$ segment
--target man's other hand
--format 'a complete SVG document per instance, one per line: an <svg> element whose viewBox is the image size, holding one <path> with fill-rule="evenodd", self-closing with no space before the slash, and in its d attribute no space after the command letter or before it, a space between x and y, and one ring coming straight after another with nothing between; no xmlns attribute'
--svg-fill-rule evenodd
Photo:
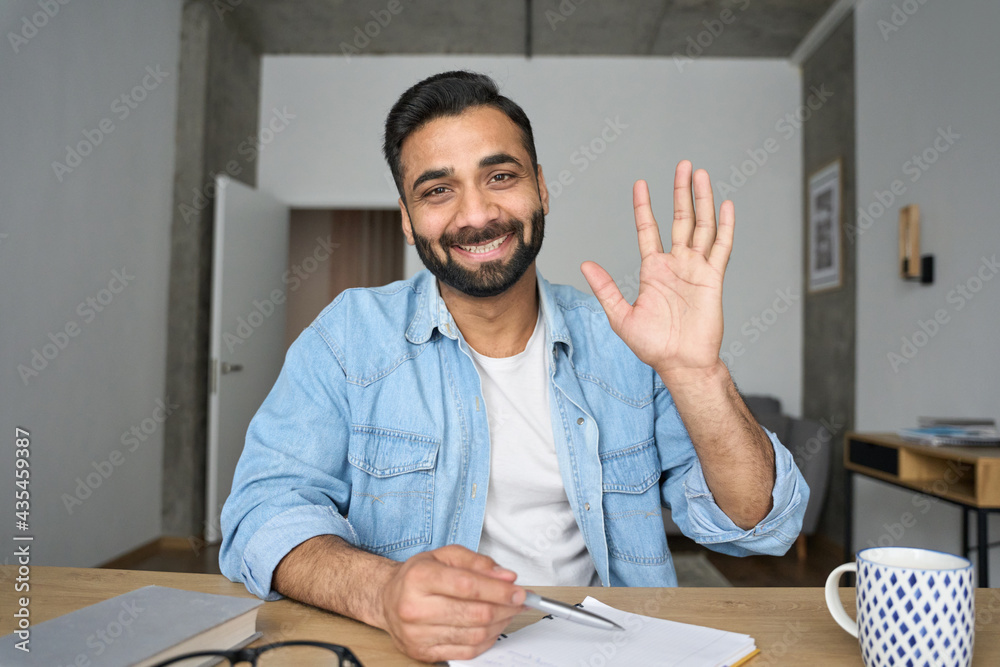
<svg viewBox="0 0 1000 667"><path fill-rule="evenodd" d="M490 558L456 545L451 545L416 555L396 567L382 590L384 622L382 626L390 635L398 649L413 658L428 662L456 659L469 659L482 653L493 645L512 617L524 610L525 589L514 584L516 573L500 567Z"/></svg>

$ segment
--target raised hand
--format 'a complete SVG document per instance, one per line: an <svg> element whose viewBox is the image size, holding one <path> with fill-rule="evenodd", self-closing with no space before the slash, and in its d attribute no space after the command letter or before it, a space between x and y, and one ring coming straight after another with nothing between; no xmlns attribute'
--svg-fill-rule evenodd
<svg viewBox="0 0 1000 667"><path fill-rule="evenodd" d="M702 169L692 174L692 164L686 160L677 165L674 184L674 215L669 252L664 252L657 223L653 216L647 184L642 180L636 182L633 191L633 203L641 260L639 293L634 304L628 303L607 271L593 261L584 262L581 270L608 316L612 328L642 361L656 370L665 381L669 375L714 370L718 365L723 332L722 291L724 275L732 247L735 221L734 205L726 200L721 206L717 228L713 194L708 173Z"/></svg>

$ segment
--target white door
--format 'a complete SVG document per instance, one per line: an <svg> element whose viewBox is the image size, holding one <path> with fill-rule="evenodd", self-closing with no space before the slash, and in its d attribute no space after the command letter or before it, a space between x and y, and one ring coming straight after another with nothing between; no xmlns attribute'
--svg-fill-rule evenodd
<svg viewBox="0 0 1000 667"><path fill-rule="evenodd" d="M285 304L286 286L281 279L288 266L289 212L283 202L223 175L216 182L210 349L206 512L205 540L212 543L221 539L220 520L221 508L229 494L236 465L243 448L248 424L276 380L284 359Z"/></svg>

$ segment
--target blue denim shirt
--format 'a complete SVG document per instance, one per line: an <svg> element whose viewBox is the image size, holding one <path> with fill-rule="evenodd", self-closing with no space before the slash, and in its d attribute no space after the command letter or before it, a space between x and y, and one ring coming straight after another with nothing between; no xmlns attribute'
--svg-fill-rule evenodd
<svg viewBox="0 0 1000 667"><path fill-rule="evenodd" d="M400 561L424 551L455 543L476 551L479 543L489 485L490 437L480 380L467 345L439 293L435 277L425 270L411 279L372 289L351 289L338 296L290 347L278 380L251 423L222 518L221 571L265 600L281 597L271 587L273 570L285 555L303 541L322 534L338 535L352 545ZM538 285L550 364L550 407L556 450L567 496L602 583L613 586L675 586L677 582L661 518L661 504L670 507L674 521L687 536L717 551L734 555L783 554L799 533L809 491L789 452L771 433L777 471L771 512L752 530L739 529L714 502L689 437L667 389L652 368L642 363L612 330L597 300L569 286L551 285L539 276Z"/></svg>

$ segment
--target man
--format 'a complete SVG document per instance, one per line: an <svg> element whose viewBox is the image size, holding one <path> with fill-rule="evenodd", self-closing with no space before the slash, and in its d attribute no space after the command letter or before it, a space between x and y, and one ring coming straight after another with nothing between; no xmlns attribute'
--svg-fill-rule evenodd
<svg viewBox="0 0 1000 667"><path fill-rule="evenodd" d="M291 347L277 383L253 421L223 515L222 571L266 600L285 595L385 629L403 653L427 661L474 657L491 646L512 616L522 611L526 584L673 586L676 580L660 517L661 504L668 505L678 526L692 538L725 554L784 553L798 533L809 492L787 450L753 420L719 357L723 328L721 293L734 230L734 205L723 203L717 228L709 175L682 161L676 170L671 248L663 252L645 181L636 182L633 197L642 264L638 300L628 305L605 270L589 261L581 268L598 301L571 288L547 284L534 270L550 201L527 117L486 76L452 71L427 78L404 93L387 116L384 151L399 188L403 230L428 269L409 280L374 289L349 290L337 298Z"/></svg>

